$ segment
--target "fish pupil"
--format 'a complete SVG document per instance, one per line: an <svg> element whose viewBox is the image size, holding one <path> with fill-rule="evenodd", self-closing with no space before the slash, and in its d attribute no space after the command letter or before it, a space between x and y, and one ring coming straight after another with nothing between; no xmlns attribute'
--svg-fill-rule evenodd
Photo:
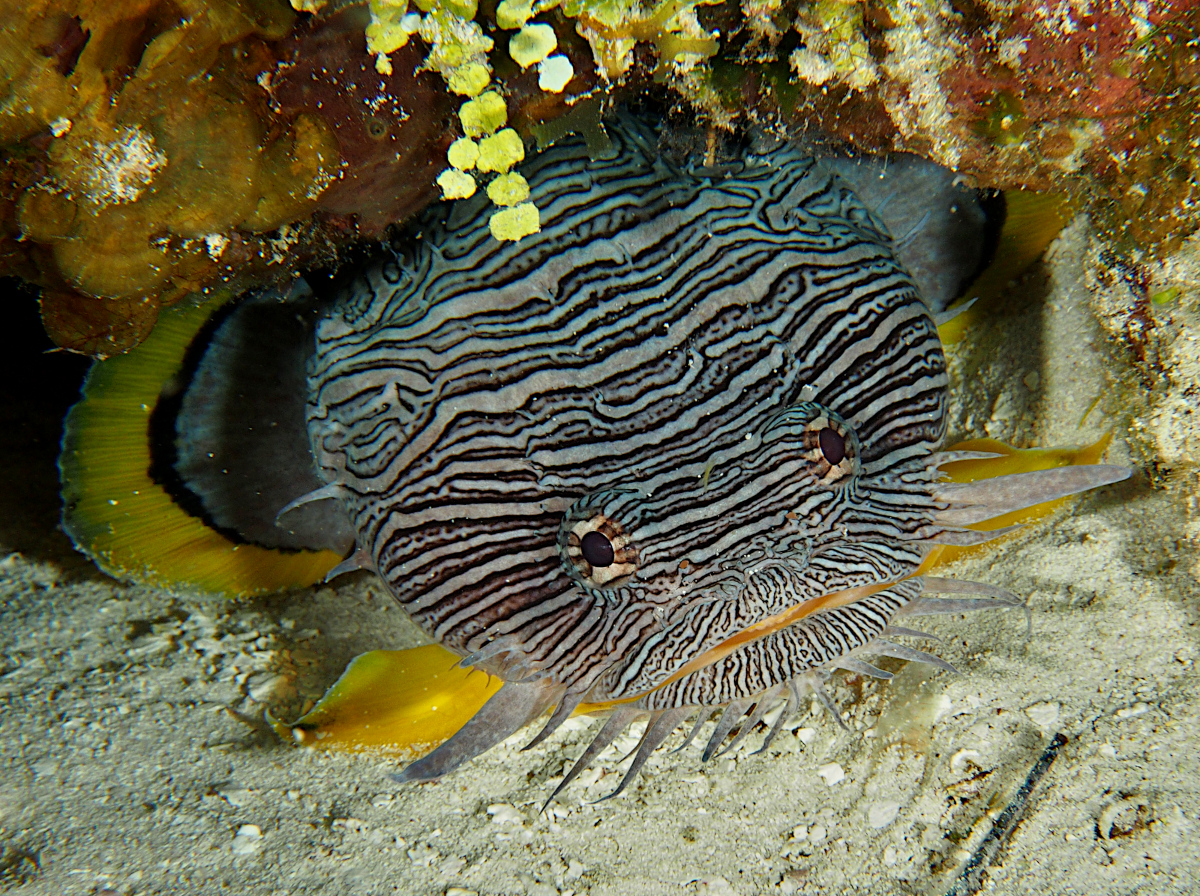
<svg viewBox="0 0 1200 896"><path fill-rule="evenodd" d="M615 555L614 549L608 537L597 531L591 531L584 535L580 542L580 548L582 556L593 568L606 568L614 563Z"/></svg>
<svg viewBox="0 0 1200 896"><path fill-rule="evenodd" d="M846 456L846 448L844 438L832 428L826 427L819 432L818 439L819 447L826 461L832 466L838 465Z"/></svg>

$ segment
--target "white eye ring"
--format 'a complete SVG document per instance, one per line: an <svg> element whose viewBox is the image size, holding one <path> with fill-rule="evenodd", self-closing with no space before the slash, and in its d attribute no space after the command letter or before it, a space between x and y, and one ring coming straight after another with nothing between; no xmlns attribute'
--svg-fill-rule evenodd
<svg viewBox="0 0 1200 896"><path fill-rule="evenodd" d="M818 481L829 484L841 483L859 472L859 445L852 428L832 411L812 402L807 402L789 408L773 420L764 434L765 441L783 440L794 445L798 444L799 452L811 464Z"/></svg>
<svg viewBox="0 0 1200 896"><path fill-rule="evenodd" d="M855 473L857 461L857 447L846 426L825 413L809 422L805 428L804 436L806 455L817 468L820 481L831 483L839 481Z"/></svg>
<svg viewBox="0 0 1200 896"><path fill-rule="evenodd" d="M596 513L581 519L565 521L560 543L569 570L573 571L582 583L593 588L606 588L618 586L635 573L638 567L638 554L623 529L615 522L602 514Z"/></svg>

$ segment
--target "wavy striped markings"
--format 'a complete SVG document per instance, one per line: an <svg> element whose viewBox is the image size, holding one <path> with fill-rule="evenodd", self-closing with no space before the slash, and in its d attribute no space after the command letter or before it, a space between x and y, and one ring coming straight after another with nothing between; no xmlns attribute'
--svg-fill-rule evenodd
<svg viewBox="0 0 1200 896"><path fill-rule="evenodd" d="M544 682L552 704L645 697L651 707L732 701L796 666L856 649L876 635L908 597L895 591L767 638L710 665L702 678L677 676L728 639L799 604L837 592L894 582L915 571L935 534L932 456L944 434L945 366L935 327L871 214L838 179L788 145L747 159L733 174L675 165L660 157L654 131L627 119L611 129L616 150L609 158L590 160L582 143L568 143L537 155L525 168L542 231L513 245L489 237L484 199L456 203L427 218L408 250L359 271L321 326L310 378L309 430L323 475L342 487L364 548L399 602L432 637L510 682ZM593 528L621 547L636 571L612 585L599 584L578 545ZM835 470L821 455L815 427L839 427L847 453Z"/></svg>

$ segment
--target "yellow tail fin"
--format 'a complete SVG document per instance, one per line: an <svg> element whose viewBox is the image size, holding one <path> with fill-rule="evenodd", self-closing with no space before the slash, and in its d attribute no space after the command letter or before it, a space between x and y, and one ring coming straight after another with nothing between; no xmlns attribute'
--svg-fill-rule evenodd
<svg viewBox="0 0 1200 896"><path fill-rule="evenodd" d="M970 308L939 327L939 334L944 344L953 344L961 339L966 331L1007 289L1009 283L1027 270L1044 252L1050 243L1070 221L1075 212L1074 206L1063 195L1016 190L1005 193L1006 213L994 259L984 272L971 285L960 301L976 300Z"/></svg>
<svg viewBox="0 0 1200 896"><path fill-rule="evenodd" d="M187 585L208 591L247 595L318 583L342 558L332 551L282 552L234 542L183 511L149 474L151 462L149 434L150 418L164 386L179 372L188 346L212 313L230 297L224 294L200 304L185 303L162 312L157 326L144 343L130 353L95 363L86 380L80 402L68 414L59 465L64 499L64 527L77 546L105 572L119 579L132 579L163 587Z"/></svg>

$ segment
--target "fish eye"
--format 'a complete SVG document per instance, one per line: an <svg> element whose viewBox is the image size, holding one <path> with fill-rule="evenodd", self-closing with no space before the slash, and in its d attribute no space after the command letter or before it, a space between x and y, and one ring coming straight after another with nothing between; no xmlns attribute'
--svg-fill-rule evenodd
<svg viewBox="0 0 1200 896"><path fill-rule="evenodd" d="M805 426L804 440L810 461L815 465L818 478L825 483L838 483L850 477L857 471L857 444L848 425L828 411L823 410Z"/></svg>
<svg viewBox="0 0 1200 896"><path fill-rule="evenodd" d="M614 549L608 537L599 531L592 531L585 534L580 541L580 549L583 559L594 568L607 568L613 564L615 557Z"/></svg>
<svg viewBox="0 0 1200 896"><path fill-rule="evenodd" d="M851 477L857 470L857 446L849 426L830 412L823 410L805 426L804 440L808 450L807 455L816 467L817 476L825 483L836 483Z"/></svg>
<svg viewBox="0 0 1200 896"><path fill-rule="evenodd" d="M828 426L820 430L818 437L818 445L825 460L831 467L839 465L846 456L846 445L844 437L834 429Z"/></svg>
<svg viewBox="0 0 1200 896"><path fill-rule="evenodd" d="M622 584L637 571L639 560L638 553L620 524L604 514L587 507L578 505L567 516L560 531L559 548L566 570L580 583L594 589L607 589Z"/></svg>
<svg viewBox="0 0 1200 896"><path fill-rule="evenodd" d="M832 410L814 402L806 401L792 407L780 414L766 429L764 437L768 442L797 440L805 457L812 466L812 471L821 482L829 484L841 483L854 477L859 471L859 445L851 425Z"/></svg>

